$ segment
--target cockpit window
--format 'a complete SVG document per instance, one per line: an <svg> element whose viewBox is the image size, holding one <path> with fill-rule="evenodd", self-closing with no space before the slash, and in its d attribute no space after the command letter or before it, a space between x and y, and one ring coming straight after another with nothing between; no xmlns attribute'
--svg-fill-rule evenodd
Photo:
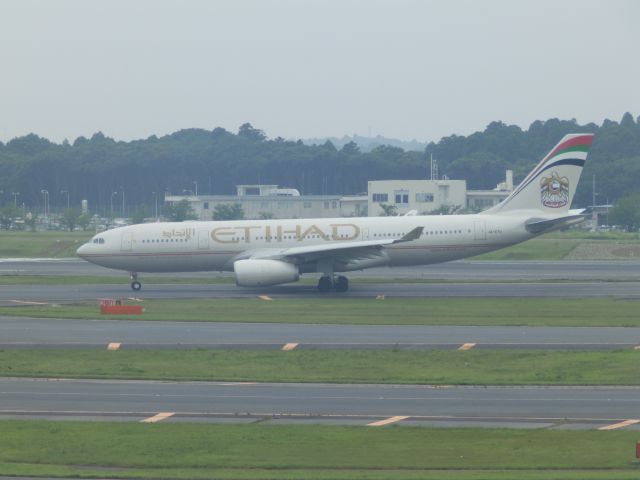
<svg viewBox="0 0 640 480"><path fill-rule="evenodd" d="M94 238L92 242L95 244L104 244L105 242L104 238L100 237L96 237L98 238Z"/></svg>

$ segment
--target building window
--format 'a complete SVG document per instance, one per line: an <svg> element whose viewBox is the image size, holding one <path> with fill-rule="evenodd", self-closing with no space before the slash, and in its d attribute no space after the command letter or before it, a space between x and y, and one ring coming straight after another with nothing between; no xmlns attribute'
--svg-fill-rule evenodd
<svg viewBox="0 0 640 480"><path fill-rule="evenodd" d="M431 193L416 193L416 202L421 203L430 203L434 201L434 195Z"/></svg>
<svg viewBox="0 0 640 480"><path fill-rule="evenodd" d="M324 209L329 209L330 207L330 203L329 201L325 201L323 207L324 205Z"/></svg>
<svg viewBox="0 0 640 480"><path fill-rule="evenodd" d="M406 205L409 203L409 192L406 190L397 190L394 192L395 198L395 204Z"/></svg>
<svg viewBox="0 0 640 480"><path fill-rule="evenodd" d="M388 202L388 194L384 193L373 193L373 202Z"/></svg>
<svg viewBox="0 0 640 480"><path fill-rule="evenodd" d="M203 208L204 210L208 210L209 208L209 202L204 202L203 204Z"/></svg>
<svg viewBox="0 0 640 480"><path fill-rule="evenodd" d="M332 208L335 209L337 208L337 201L332 201Z"/></svg>
<svg viewBox="0 0 640 480"><path fill-rule="evenodd" d="M304 208L312 208L312 203L309 201L305 201L304 204Z"/></svg>

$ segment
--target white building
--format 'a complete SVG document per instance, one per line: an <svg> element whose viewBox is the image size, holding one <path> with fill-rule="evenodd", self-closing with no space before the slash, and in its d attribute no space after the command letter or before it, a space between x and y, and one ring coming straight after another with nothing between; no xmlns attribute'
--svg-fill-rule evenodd
<svg viewBox="0 0 640 480"><path fill-rule="evenodd" d="M276 185L237 185L237 195L166 196L166 203L176 203L186 199L200 220L212 220L215 207L222 204L240 204L246 219L274 218L278 219L293 218L321 218L371 216L379 216L384 213L381 204L395 206L397 214L402 215L414 209L419 214L432 212L443 207L469 208L474 211L481 211L498 203L508 196L513 187L512 173L507 171L507 179L494 190L478 191L467 191L465 180L388 180L368 182L368 195L347 196L333 195L301 195L296 189L280 188Z"/></svg>
<svg viewBox="0 0 640 480"><path fill-rule="evenodd" d="M437 210L443 206L464 208L466 204L466 181L462 180L384 180L368 182L368 216L377 216L382 215L384 211L380 205L390 205L395 206L399 215L415 210L420 214Z"/></svg>

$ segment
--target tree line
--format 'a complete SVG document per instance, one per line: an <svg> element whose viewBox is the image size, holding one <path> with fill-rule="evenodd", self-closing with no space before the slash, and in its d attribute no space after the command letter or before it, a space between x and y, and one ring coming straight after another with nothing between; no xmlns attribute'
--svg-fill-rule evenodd
<svg viewBox="0 0 640 480"><path fill-rule="evenodd" d="M236 184L275 184L298 189L304 194L355 194L366 192L368 180L429 178L429 157L437 158L440 174L452 179L465 179L469 189L490 189L503 180L506 169L514 169L516 183L567 133L595 133L593 146L573 206L586 206L592 203L592 175L596 177L596 204L612 203L621 197L640 192L640 124L629 112L620 121L606 120L601 124L580 125L574 120L553 119L533 122L527 129L492 121L483 131L466 136L452 135L430 143L421 153L383 144L365 153L351 141L338 149L329 141L319 145L305 145L302 140L268 139L261 130L246 123L235 134L219 127L213 130L193 129L182 130L169 135L127 142L114 140L98 132L90 138L80 137L72 142L55 143L33 134L15 138L5 144L0 142L0 205L12 204L39 211L46 200L61 211L67 206L67 194L72 205L79 205L82 198L88 200L90 211L109 216L132 215L136 212L154 212L156 202L162 204L164 194L234 194Z"/></svg>

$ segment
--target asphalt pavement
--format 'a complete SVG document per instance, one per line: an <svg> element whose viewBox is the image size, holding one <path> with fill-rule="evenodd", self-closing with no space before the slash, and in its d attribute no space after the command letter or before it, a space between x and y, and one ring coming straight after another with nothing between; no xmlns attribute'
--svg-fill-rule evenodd
<svg viewBox="0 0 640 480"><path fill-rule="evenodd" d="M166 415L164 421L264 421L298 423L337 423L368 424L386 419L389 423L500 426L560 428L599 428L636 418L640 407L640 387L507 387L375 385L298 384L120 381L88 380L37 380L13 378L0 378L0 418L49 418L140 421L162 412ZM637 428L637 424L630 423L624 428Z"/></svg>
<svg viewBox="0 0 640 480"><path fill-rule="evenodd" d="M624 327L533 327L486 326L352 325L249 323L184 322L112 320L86 320L36 319L16 317L0 317L0 348L50 347L55 348L104 347L110 343L120 343L122 348L279 348L288 343L296 343L298 348L342 348L346 349L397 348L459 348L462 344L474 343L473 348L507 348L604 349L633 348L640 345L640 328Z"/></svg>

